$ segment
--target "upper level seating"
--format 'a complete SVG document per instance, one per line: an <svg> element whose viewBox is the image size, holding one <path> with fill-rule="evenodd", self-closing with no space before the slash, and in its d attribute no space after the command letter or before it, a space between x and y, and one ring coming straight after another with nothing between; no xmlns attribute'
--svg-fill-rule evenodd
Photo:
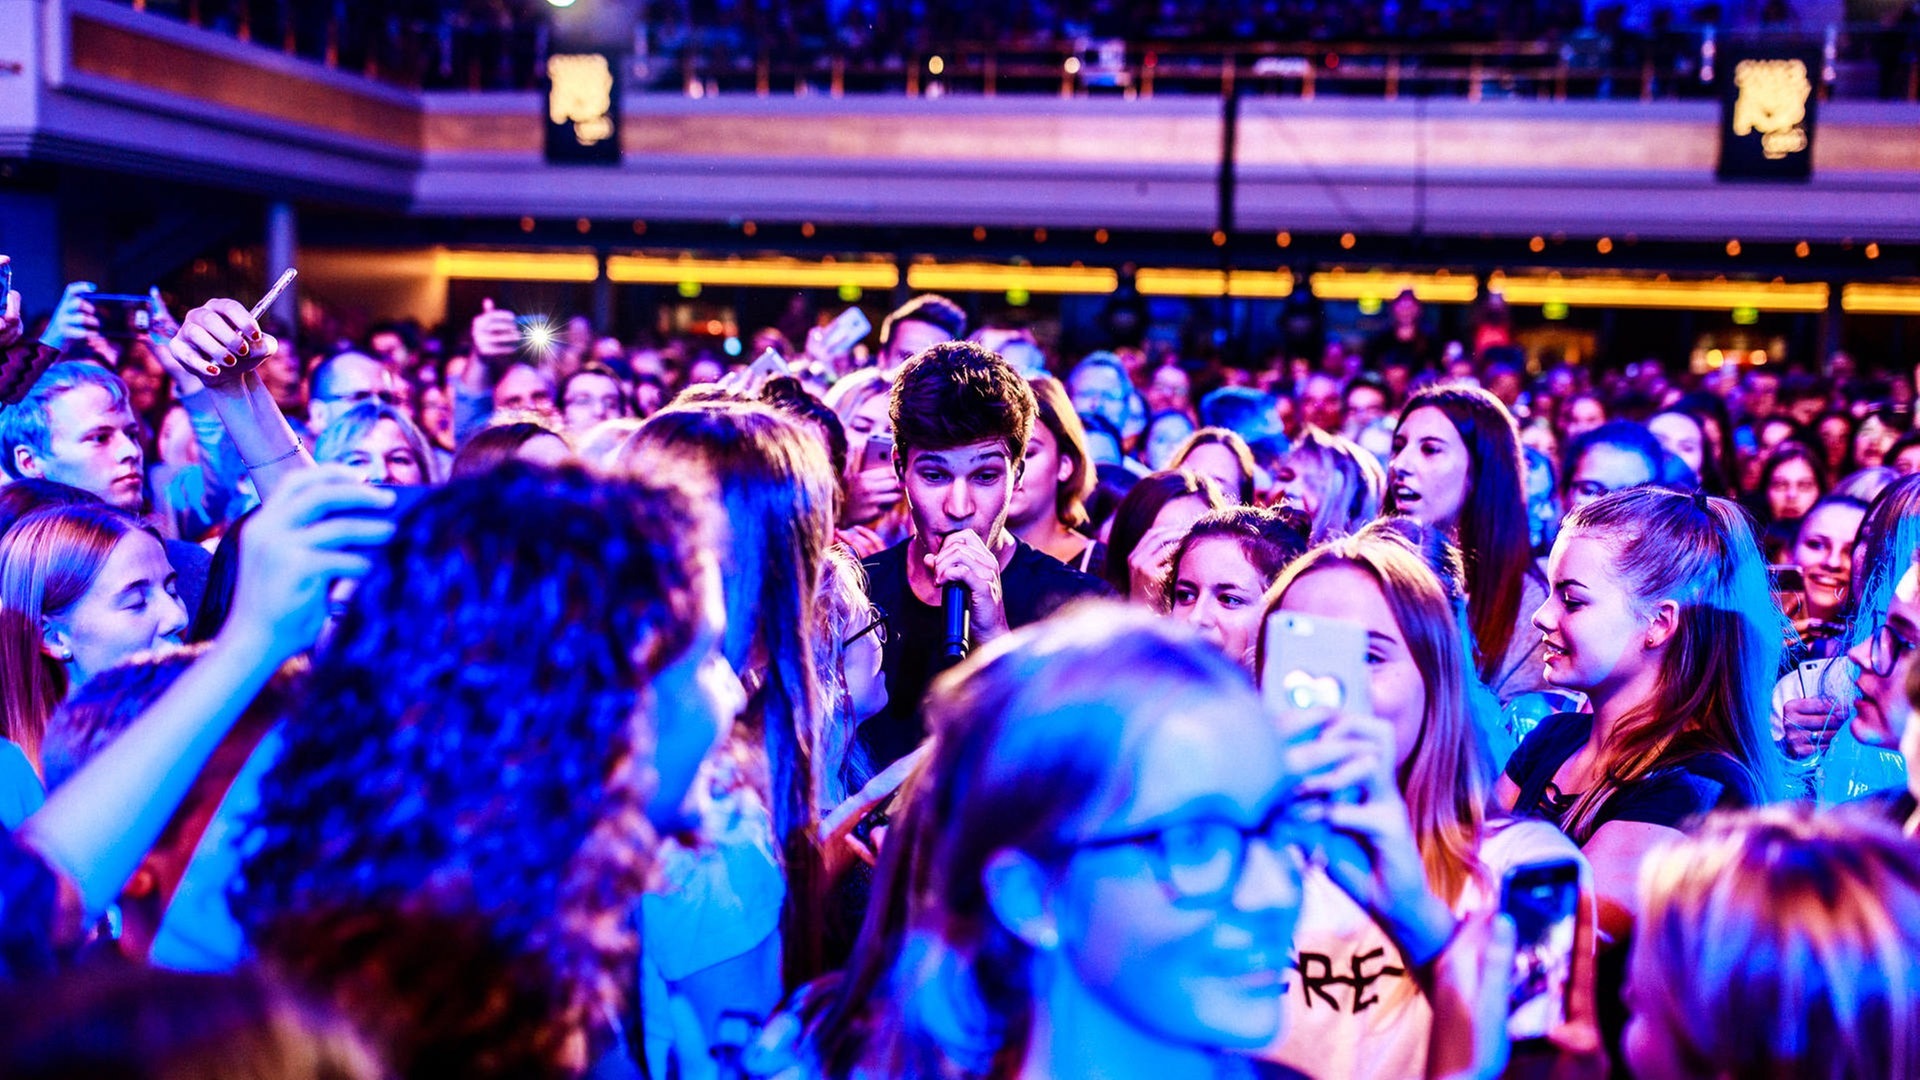
<svg viewBox="0 0 1920 1080"><path fill-rule="evenodd" d="M632 30L632 86L641 91L680 93L1078 93L1218 93L1228 71L1256 92L1391 97L1399 95L1660 99L1707 95L1700 69L1718 29L1705 18L1723 5L1701 5L1699 19L1658 7L1644 24L1623 25L1618 7L1601 6L1591 20L1579 0L1241 0L996 0L943 4L893 0L650 0ZM541 0L128 0L132 5L398 85L431 89L507 90L533 88L557 25L592 5L630 5L633 0L581 0L559 16ZM1888 18L1832 28L1828 77L1837 97L1920 100L1920 0ZM1803 32L1826 40L1828 26L1793 24L1789 9L1767 5L1740 29Z"/></svg>

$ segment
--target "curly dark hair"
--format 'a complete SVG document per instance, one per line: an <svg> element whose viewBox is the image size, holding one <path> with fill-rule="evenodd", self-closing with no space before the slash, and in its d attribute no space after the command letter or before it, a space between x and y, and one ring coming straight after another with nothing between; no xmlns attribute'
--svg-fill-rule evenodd
<svg viewBox="0 0 1920 1080"><path fill-rule="evenodd" d="M674 489L509 463L483 479L457 481L429 494L404 516L316 662L303 704L285 725L283 754L267 776L234 910L262 954L331 996L370 1030L383 1033L401 1075L534 1076L562 1073L566 1045L618 1008L637 945L627 914L644 888L652 838L643 811L651 781L650 681L695 640L707 527Z"/></svg>

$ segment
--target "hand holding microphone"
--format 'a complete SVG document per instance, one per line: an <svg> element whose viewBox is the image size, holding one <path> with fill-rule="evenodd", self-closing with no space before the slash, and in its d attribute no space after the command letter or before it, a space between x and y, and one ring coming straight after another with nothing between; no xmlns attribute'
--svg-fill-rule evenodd
<svg viewBox="0 0 1920 1080"><path fill-rule="evenodd" d="M972 644L989 641L1008 631L1004 609L998 559L979 536L970 530L959 530L937 538L938 546L927 559L935 583L941 587L943 615L945 655L952 657L964 656Z"/></svg>

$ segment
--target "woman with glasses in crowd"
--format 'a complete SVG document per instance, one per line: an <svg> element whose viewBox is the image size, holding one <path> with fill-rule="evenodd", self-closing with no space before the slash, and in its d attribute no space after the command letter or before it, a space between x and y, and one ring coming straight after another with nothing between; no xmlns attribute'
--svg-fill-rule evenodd
<svg viewBox="0 0 1920 1080"><path fill-rule="evenodd" d="M1300 1074L1243 1057L1280 1036L1293 930L1307 864L1328 830L1311 807L1347 784L1322 767L1303 780L1287 770L1299 748L1271 721L1241 668L1167 621L1108 605L1057 618L1001 638L939 681L929 703L933 745L882 860L880 898L846 974L811 989L798 1005L808 1022L802 1076L1276 1077ZM1474 951L1485 939L1464 933L1419 947L1431 967L1442 949ZM1449 1015L1450 1030L1466 1029L1468 1016Z"/></svg>
<svg viewBox="0 0 1920 1080"><path fill-rule="evenodd" d="M1861 675L1861 658L1880 667L1878 678L1891 674L1891 641L1885 625L1896 586L1920 548L1920 478L1906 477L1888 487L1866 512L1848 558L1849 569L1842 624L1827 657L1804 661L1777 681L1772 696L1773 733L1792 762L1797 791L1804 791L1825 807L1899 785L1905 775L1896 740L1880 736L1860 714L1855 679Z"/></svg>

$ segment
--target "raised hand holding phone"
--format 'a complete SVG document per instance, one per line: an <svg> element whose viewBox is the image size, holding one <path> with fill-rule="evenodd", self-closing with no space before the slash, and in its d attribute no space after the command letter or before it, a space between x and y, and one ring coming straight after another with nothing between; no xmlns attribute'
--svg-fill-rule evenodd
<svg viewBox="0 0 1920 1080"><path fill-rule="evenodd" d="M519 351L522 341L522 332L513 311L496 307L491 297L483 299L481 312L475 316L469 328L475 353L480 359L497 361L512 357Z"/></svg>
<svg viewBox="0 0 1920 1080"><path fill-rule="evenodd" d="M871 329L871 323L859 307L850 307L826 325L813 327L808 333L804 348L807 357L826 370L842 371L855 346L867 336Z"/></svg>
<svg viewBox="0 0 1920 1080"><path fill-rule="evenodd" d="M314 466L287 480L276 499L265 504L241 535L241 555L233 612L220 635L243 639L278 663L314 645L327 618L327 591L336 580L362 578L372 566L368 552L391 538L395 525L389 513L397 497L392 490L364 483L353 470L339 466Z"/></svg>
<svg viewBox="0 0 1920 1080"><path fill-rule="evenodd" d="M1449 908L1431 890L1396 775L1396 746L1393 725L1370 714L1366 630L1352 621L1276 611L1267 624L1261 678L1263 693L1287 742L1287 772L1299 778L1295 791L1309 817L1327 830L1321 853L1327 875L1376 920L1416 968L1432 962L1458 925Z"/></svg>
<svg viewBox="0 0 1920 1080"><path fill-rule="evenodd" d="M67 285L41 339L46 344L58 350L63 350L72 344L98 332L99 323L88 297L98 289L93 282L77 281Z"/></svg>
<svg viewBox="0 0 1920 1080"><path fill-rule="evenodd" d="M12 265L9 257L0 255L0 409L21 401L41 376L60 356L60 346L41 342L23 342L25 334L21 313L21 297L11 289Z"/></svg>
<svg viewBox="0 0 1920 1080"><path fill-rule="evenodd" d="M225 298L212 300L190 312L167 347L171 357L187 371L210 386L233 381L256 368L278 350L278 340L264 333L252 315L236 301Z"/></svg>
<svg viewBox="0 0 1920 1080"><path fill-rule="evenodd" d="M1290 740L1286 758L1289 773L1299 777L1296 796L1308 802L1308 818L1317 820L1330 834L1323 850L1326 874L1376 920L1415 968L1430 963L1452 934L1457 922L1446 904L1431 892L1408 812L1394 777L1394 733L1389 723L1363 714L1312 709L1294 714L1281 723Z"/></svg>

